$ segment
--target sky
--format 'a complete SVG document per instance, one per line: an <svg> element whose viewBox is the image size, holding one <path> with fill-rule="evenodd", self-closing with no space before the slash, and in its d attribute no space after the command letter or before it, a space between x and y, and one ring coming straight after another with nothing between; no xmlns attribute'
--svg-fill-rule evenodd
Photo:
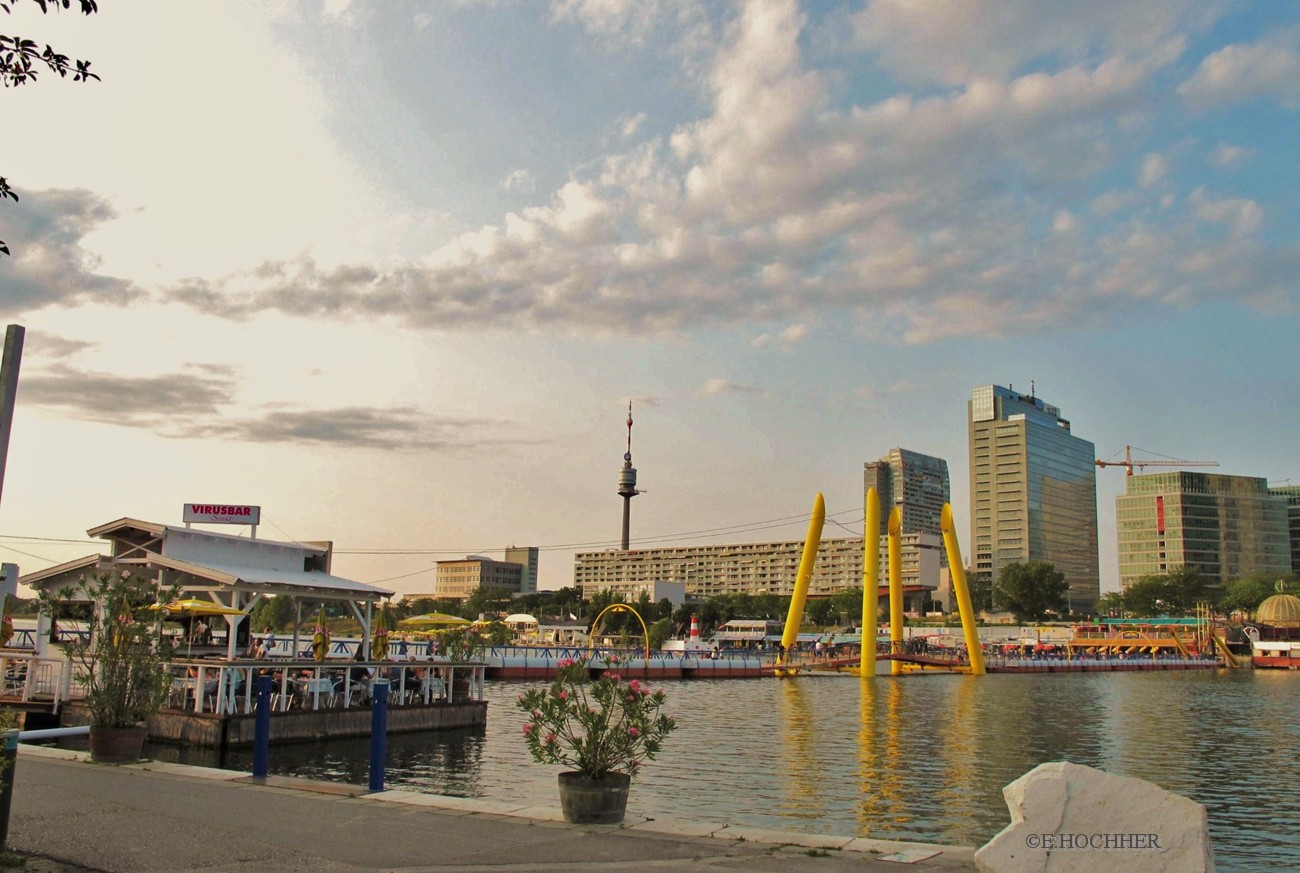
<svg viewBox="0 0 1300 873"><path fill-rule="evenodd" d="M616 486L633 402L633 455L643 493L632 501L632 543L644 546L802 539L816 493L826 494L826 537L862 535L862 465L898 446L947 459L962 551L970 555L966 403L977 384L1032 388L1107 460L1124 455L1219 462L1218 472L1300 484L1295 437L1300 384L1293 343L1300 324L1300 5L1223 0L908 2L640 0L231 0L218 4L115 1L89 17L19 1L0 27L91 63L99 82L54 79L3 91L1 170L22 200L0 204L0 317L27 330L0 514L0 557L30 572L96 551L85 530L123 516L178 525L184 502L259 504L262 538L335 542L334 572L409 594L433 590L436 560L538 545L542 589L571 584L574 552L618 546L622 507ZM1117 589L1114 507L1124 468L1097 469L1102 590Z"/></svg>

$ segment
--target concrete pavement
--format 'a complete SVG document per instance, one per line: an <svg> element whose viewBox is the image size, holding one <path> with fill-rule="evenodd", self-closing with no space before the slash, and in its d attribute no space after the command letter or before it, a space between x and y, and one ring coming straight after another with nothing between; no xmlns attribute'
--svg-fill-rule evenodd
<svg viewBox="0 0 1300 873"><path fill-rule="evenodd" d="M520 873L651 870L769 873L885 873L974 871L973 849L769 831L740 826L630 817L622 826L573 826L560 820L557 797L555 807L524 807L506 802L438 796L397 790L370 794L362 787L278 777L256 782L243 773L152 762L122 767L89 764L84 753L23 745L17 760L8 847L109 873L247 873L353 873L361 871Z"/></svg>

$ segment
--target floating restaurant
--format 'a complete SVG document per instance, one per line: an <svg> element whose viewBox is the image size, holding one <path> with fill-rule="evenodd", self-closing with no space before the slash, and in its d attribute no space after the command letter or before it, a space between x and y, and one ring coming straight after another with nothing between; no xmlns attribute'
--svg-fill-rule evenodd
<svg viewBox="0 0 1300 873"><path fill-rule="evenodd" d="M287 543L256 538L258 507L186 505L185 528L124 517L87 531L111 544L110 555L94 554L21 577L19 583L52 594L77 587L81 579L96 573L131 571L156 580L164 588L176 587L186 604L191 632L200 619L226 628L199 641L171 663L173 679L170 704L147 722L153 739L219 747L252 743L258 676L272 677L271 741L369 735L372 679L388 679L388 730L394 733L484 724L487 713L483 695L484 664L429 657L399 662L368 658L381 604L396 592L334 575L331 571L332 542ZM17 691L24 710L55 714L64 726L88 723L88 714L78 700L84 693L80 668L58 645L60 634L78 631L57 626L58 619L42 614L36 629L34 653L6 653L7 668L27 679ZM320 662L313 657L309 639L299 636L303 604L341 604L360 624L359 648L352 652L337 646ZM267 597L288 597L297 605L294 635L272 646L269 658L248 655L256 637L248 614ZM251 538L191 528L190 521L252 525Z"/></svg>

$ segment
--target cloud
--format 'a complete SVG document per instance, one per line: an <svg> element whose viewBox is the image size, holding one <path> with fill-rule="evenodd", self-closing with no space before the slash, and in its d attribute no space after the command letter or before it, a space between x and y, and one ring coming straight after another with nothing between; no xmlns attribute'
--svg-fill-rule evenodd
<svg viewBox="0 0 1300 873"><path fill-rule="evenodd" d="M760 387L741 383L735 383L723 378L711 378L695 392L697 397L706 397L727 394L758 394L765 393L765 389Z"/></svg>
<svg viewBox="0 0 1300 873"><path fill-rule="evenodd" d="M1207 108L1233 102L1263 98L1274 98L1293 109L1300 105L1300 54L1295 43L1296 35L1294 31L1283 36L1266 39L1256 43L1231 45L1215 51L1203 60L1193 76L1178 87L1178 93L1193 106Z"/></svg>
<svg viewBox="0 0 1300 873"><path fill-rule="evenodd" d="M1228 168L1240 166L1256 154L1256 150L1248 147L1232 146L1220 142L1210 153L1209 158L1211 162L1221 167Z"/></svg>
<svg viewBox="0 0 1300 873"><path fill-rule="evenodd" d="M377 408L371 407L344 407L331 409L277 409L253 418L227 418L194 425L177 431L175 436L232 439L244 442L393 450L478 450L498 447L513 441L486 437L480 432L489 426L501 430L502 424L479 419L434 419L412 407Z"/></svg>
<svg viewBox="0 0 1300 873"><path fill-rule="evenodd" d="M756 348L763 348L774 344L778 344L786 348L792 347L806 338L810 330L807 324L795 324L774 335L765 333L754 337L751 341L751 345Z"/></svg>
<svg viewBox="0 0 1300 873"><path fill-rule="evenodd" d="M1139 185L1144 188L1149 188L1157 184L1166 174L1168 170L1168 161L1164 156L1152 153L1145 156L1139 174Z"/></svg>
<svg viewBox="0 0 1300 873"><path fill-rule="evenodd" d="M153 428L184 417L197 416L216 416L218 408L234 401L235 383L227 369L218 369L216 377L197 374L177 373L149 376L128 376L79 370L65 364L54 364L36 372L23 374L20 386L22 403L57 410L72 418L131 427Z"/></svg>
<svg viewBox="0 0 1300 873"><path fill-rule="evenodd" d="M25 334L24 345L24 358L38 358L65 361L85 351L97 348L98 344L94 342L63 337L43 331L29 331Z"/></svg>
<svg viewBox="0 0 1300 873"><path fill-rule="evenodd" d="M1188 199L1195 208L1195 214L1198 219L1206 222L1225 226L1233 237L1243 237L1252 235L1259 230L1263 222L1263 212L1255 201L1243 198L1230 198L1214 200L1206 195L1203 187L1197 187Z"/></svg>
<svg viewBox="0 0 1300 873"><path fill-rule="evenodd" d="M20 202L5 201L0 207L0 238L9 244L13 257L3 259L3 291L0 295L0 314L15 315L52 305L74 305L86 303L125 305L139 300L144 292L127 280L98 273L99 261L84 245L84 238L117 216L105 199L85 190L57 190L31 191L19 190Z"/></svg>
<svg viewBox="0 0 1300 873"><path fill-rule="evenodd" d="M963 86L982 79L1005 80L1023 72L1031 62L1047 60L1085 60L1098 54L1141 55L1178 49L1181 28L1187 26L1192 13L1203 27L1211 15L1192 0L1152 0L1138 4L1123 0L1095 0L1086 4L1062 4L1045 15L1038 0L974 0L957 4L914 3L909 0L875 0L851 19L857 44L875 51L882 64L909 85Z"/></svg>
<svg viewBox="0 0 1300 873"><path fill-rule="evenodd" d="M536 187L536 182L530 171L525 168L520 168L510 172L502 182L502 186L505 190L513 192L532 193Z"/></svg>
<svg viewBox="0 0 1300 873"><path fill-rule="evenodd" d="M387 321L409 329L448 332L493 329L591 336L670 333L734 327L748 330L756 346L796 343L803 336L760 333L773 325L814 325L826 318L858 321L863 334L893 342L925 343L952 336L998 336L1107 322L1151 301L1245 300L1278 307L1298 298L1282 279L1293 259L1292 248L1257 238L1265 207L1205 189L1194 203L1151 144L1172 110L1166 83L1183 62L1184 38L1198 29L1191 2L1099 3L1096 17L1066 9L1063 32L1057 35L1021 2L973 6L1007 29L978 23L972 40L992 54L958 48L940 87L879 93L852 105L843 70L819 68L809 61L808 13L793 0L756 0L727 15L699 81L699 109L665 136L639 125L614 153L581 163L556 190L410 258L326 263L307 250L228 273L206 273L159 287L158 299L234 320L273 312L314 319ZM868 57L851 61L907 66L879 37L893 34L915 43L922 59L940 53L950 26L926 4L872 3ZM557 20L590 28L683 32L667 5L572 0L555 5ZM619 126L629 120L622 106L609 117ZM1264 280L1252 290L1242 277Z"/></svg>
<svg viewBox="0 0 1300 873"><path fill-rule="evenodd" d="M60 363L23 375L19 394L24 405L54 410L72 419L145 429L170 439L224 439L260 443L402 450L423 449L470 451L486 450L521 442L493 436L508 424L480 418L433 417L409 406L386 408L357 406L334 408L294 408L281 405L253 417L233 417L224 408L235 404L240 380L237 366L189 363L183 372L146 376L134 376L85 371Z"/></svg>

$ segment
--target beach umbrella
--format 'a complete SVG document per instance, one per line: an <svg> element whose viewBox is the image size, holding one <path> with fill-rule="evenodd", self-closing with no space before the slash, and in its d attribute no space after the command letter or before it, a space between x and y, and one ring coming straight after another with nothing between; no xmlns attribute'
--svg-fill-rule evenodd
<svg viewBox="0 0 1300 873"><path fill-rule="evenodd" d="M150 605L149 609L160 611L167 617L187 617L229 615L248 615L247 611L225 606L214 601L197 598L186 598L171 601L167 603ZM186 633L187 651L187 658L192 652L193 632Z"/></svg>
<svg viewBox="0 0 1300 873"><path fill-rule="evenodd" d="M472 622L466 619L443 613L434 612L420 615L401 620L397 624L398 628L410 630L424 630L428 629L470 625Z"/></svg>
<svg viewBox="0 0 1300 873"><path fill-rule="evenodd" d="M330 635L326 623L325 606L321 605L310 646L313 654L313 660L320 664L325 660L329 650L330 642Z"/></svg>
<svg viewBox="0 0 1300 873"><path fill-rule="evenodd" d="M176 600L163 604L154 604L149 608L164 611L171 616L228 615L246 615L247 611L224 606L213 601L196 598L185 598L187 599Z"/></svg>
<svg viewBox="0 0 1300 873"><path fill-rule="evenodd" d="M384 604L379 612L372 635L371 650L371 656L373 660L386 660L389 652L388 626L389 622L388 605Z"/></svg>

